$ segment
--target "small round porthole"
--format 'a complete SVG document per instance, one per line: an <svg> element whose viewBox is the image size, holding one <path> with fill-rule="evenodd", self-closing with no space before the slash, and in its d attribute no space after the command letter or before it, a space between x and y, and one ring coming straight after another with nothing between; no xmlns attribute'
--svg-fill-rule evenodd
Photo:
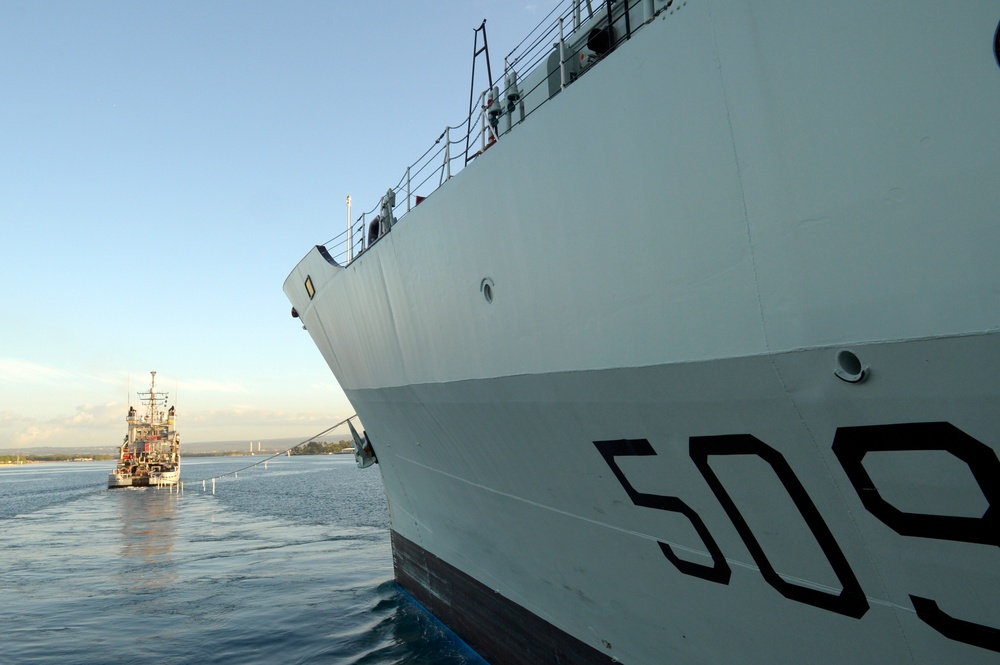
<svg viewBox="0 0 1000 665"><path fill-rule="evenodd" d="M844 349L837 352L834 374L843 381L850 383L859 383L865 380L869 373L869 368L863 365L857 355L848 349Z"/></svg>
<svg viewBox="0 0 1000 665"><path fill-rule="evenodd" d="M493 303L493 289L494 283L492 279L488 277L484 277L481 282L480 289L487 303Z"/></svg>
<svg viewBox="0 0 1000 665"><path fill-rule="evenodd" d="M1000 64L1000 24L999 22L994 38L994 47L995 57L999 66Z"/></svg>

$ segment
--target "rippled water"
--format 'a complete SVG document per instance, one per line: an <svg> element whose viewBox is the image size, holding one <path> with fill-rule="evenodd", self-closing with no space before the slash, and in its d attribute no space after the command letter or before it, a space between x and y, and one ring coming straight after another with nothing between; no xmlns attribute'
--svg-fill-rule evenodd
<svg viewBox="0 0 1000 665"><path fill-rule="evenodd" d="M110 462L38 464L0 468L0 663L360 663L375 665L394 663L484 663L394 584L385 500L378 471L358 469L349 456L276 457L267 464L217 480L214 496L206 479L246 466L253 458L188 458L182 467L183 494L157 488L105 490Z"/></svg>

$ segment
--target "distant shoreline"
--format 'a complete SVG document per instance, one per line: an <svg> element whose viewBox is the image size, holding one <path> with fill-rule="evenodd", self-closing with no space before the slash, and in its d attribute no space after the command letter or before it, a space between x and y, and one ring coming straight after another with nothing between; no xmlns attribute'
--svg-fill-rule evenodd
<svg viewBox="0 0 1000 665"><path fill-rule="evenodd" d="M76 462L82 463L89 462L113 462L117 460L117 456L101 454L92 456L74 455L24 455L19 457L15 455L0 455L0 467L19 466L26 464ZM181 458L226 457L264 457L285 455L287 450L279 451L256 451L252 453L244 451L218 451L182 453ZM327 450L311 452L292 451L291 456L307 456L347 454L352 453L353 449L343 448L339 450Z"/></svg>
<svg viewBox="0 0 1000 665"><path fill-rule="evenodd" d="M18 456L0 456L0 466L20 466L26 464L46 463L55 462L102 462L115 461L118 457L107 455L79 456L43 455L25 455L18 458Z"/></svg>

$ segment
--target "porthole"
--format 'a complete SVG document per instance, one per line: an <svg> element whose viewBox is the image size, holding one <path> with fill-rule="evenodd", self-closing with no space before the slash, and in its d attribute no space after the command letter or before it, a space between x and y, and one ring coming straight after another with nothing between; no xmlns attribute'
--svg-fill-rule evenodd
<svg viewBox="0 0 1000 665"><path fill-rule="evenodd" d="M865 380L869 373L869 368L863 365L858 356L850 350L846 349L841 349L836 355L834 374L843 381L850 383L859 383Z"/></svg>
<svg viewBox="0 0 1000 665"><path fill-rule="evenodd" d="M1000 65L1000 23L998 23L997 29L995 33L994 42L994 49L995 57L997 61L998 65Z"/></svg>
<svg viewBox="0 0 1000 665"><path fill-rule="evenodd" d="M494 283L492 279L488 277L484 277L481 281L480 290L487 303L492 303L494 296Z"/></svg>

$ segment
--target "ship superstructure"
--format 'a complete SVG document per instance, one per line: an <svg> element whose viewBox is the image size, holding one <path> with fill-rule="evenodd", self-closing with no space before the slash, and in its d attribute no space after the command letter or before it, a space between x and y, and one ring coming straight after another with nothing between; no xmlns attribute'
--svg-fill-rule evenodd
<svg viewBox="0 0 1000 665"><path fill-rule="evenodd" d="M417 163L342 242L311 249L283 284L294 310L362 420L365 432L356 438L359 463L380 469L388 500L396 581L492 663L957 663L996 664L1000 651L1000 460L1000 36L997 0L874 2L869 1L621 0L563 3L507 62L502 86L490 84L473 122L485 132L453 170L451 127L428 154L439 163Z"/></svg>
<svg viewBox="0 0 1000 665"><path fill-rule="evenodd" d="M109 476L108 487L113 488L177 485L179 481L181 461L180 456L180 435L176 428L176 411L174 405L167 408L168 392L157 392L155 384L156 371L152 371L150 389L138 393L141 403L145 408L145 414L140 416L134 406L130 406L127 415L128 432L119 448L119 459L115 469Z"/></svg>

